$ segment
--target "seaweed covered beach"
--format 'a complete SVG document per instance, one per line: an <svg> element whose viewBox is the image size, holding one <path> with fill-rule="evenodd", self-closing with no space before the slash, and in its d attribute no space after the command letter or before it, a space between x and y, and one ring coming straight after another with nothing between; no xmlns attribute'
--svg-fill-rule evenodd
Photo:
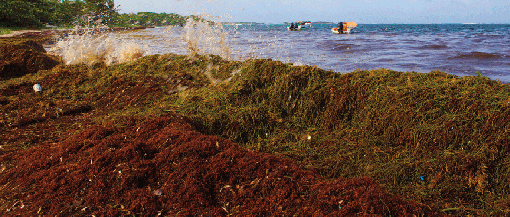
<svg viewBox="0 0 510 217"><path fill-rule="evenodd" d="M460 77L437 71L427 73L399 72L388 69L358 70L343 74L310 66L297 66L267 59L251 59L240 61L229 61L215 55L148 55L133 61L108 66L104 63L66 65L61 58L47 54L41 45L49 38L35 34L0 40L0 215L33 215L176 216L327 216L377 215L381 216L508 215L510 211L510 160L508 156L510 140L510 86L480 75ZM33 84L41 84L42 91L34 92Z"/></svg>

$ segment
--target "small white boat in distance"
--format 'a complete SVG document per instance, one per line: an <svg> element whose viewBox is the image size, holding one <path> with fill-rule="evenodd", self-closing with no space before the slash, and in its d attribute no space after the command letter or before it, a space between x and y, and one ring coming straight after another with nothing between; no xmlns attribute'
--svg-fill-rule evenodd
<svg viewBox="0 0 510 217"><path fill-rule="evenodd" d="M357 23L353 22L340 22L337 26L337 27L332 28L331 31L335 34L348 34L352 31L351 30L357 27Z"/></svg>

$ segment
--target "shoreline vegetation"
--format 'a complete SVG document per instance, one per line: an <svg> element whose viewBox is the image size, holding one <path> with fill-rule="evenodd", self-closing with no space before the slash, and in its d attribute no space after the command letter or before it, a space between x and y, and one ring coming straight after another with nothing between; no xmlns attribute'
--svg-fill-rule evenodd
<svg viewBox="0 0 510 217"><path fill-rule="evenodd" d="M428 73L398 72L387 69L361 70L340 74L309 66L296 66L266 59L227 61L216 55L150 55L131 62L108 66L103 63L74 65L65 65L59 57L46 54L41 44L48 38L43 34L27 34L22 37L0 38L0 175L0 213L7 215L219 215L323 215L348 216L364 214L418 216L460 215L508 215L510 211L510 148L510 86L483 76L459 77L436 71ZM43 92L34 92L33 84L40 84Z"/></svg>
<svg viewBox="0 0 510 217"><path fill-rule="evenodd" d="M60 1L52 0L29 0L25 1L15 0L0 1L0 35L11 34L19 34L19 32L32 31L44 31L57 29L73 29L77 27L84 28L98 28L102 27L121 28L148 28L158 26L184 25L188 19L193 19L198 20L202 18L194 15L184 16L172 13L160 13L148 12L128 13L119 13L120 9L115 5L114 0L64 0Z"/></svg>

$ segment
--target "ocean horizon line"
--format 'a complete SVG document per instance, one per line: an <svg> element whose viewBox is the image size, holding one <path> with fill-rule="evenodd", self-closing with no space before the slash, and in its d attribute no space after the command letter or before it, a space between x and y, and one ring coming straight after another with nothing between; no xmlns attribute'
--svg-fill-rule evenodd
<svg viewBox="0 0 510 217"><path fill-rule="evenodd" d="M363 25L460 25L510 25L510 23L473 23L469 22L461 23L367 23L357 22L358 24ZM297 20L295 21L288 21L276 23L271 22L267 22L243 21L232 21L222 22L220 23L245 24L252 24L259 25L261 24L268 25L289 24L287 23L297 22ZM313 25L313 23L326 24L335 24L341 21L311 21ZM300 21L304 21L306 20L302 20ZM348 20L351 21L353 20Z"/></svg>

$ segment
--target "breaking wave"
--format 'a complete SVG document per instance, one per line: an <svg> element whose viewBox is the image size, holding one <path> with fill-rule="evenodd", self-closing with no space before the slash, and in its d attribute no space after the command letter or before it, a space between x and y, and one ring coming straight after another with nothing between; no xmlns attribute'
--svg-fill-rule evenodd
<svg viewBox="0 0 510 217"><path fill-rule="evenodd" d="M150 54L149 48L131 41L125 41L117 38L112 34L94 35L90 33L86 33L82 35L71 35L58 41L55 46L50 49L49 53L55 54L60 56L66 64L86 64L91 65L102 62L109 65L132 61L144 56Z"/></svg>
<svg viewBox="0 0 510 217"><path fill-rule="evenodd" d="M230 45L227 38L228 33L223 30L223 26L203 19L197 19L197 20L189 18L185 24L182 38L187 44L187 51L190 56L198 54L204 55L205 54L211 54L218 55L228 60L232 59L231 58L231 50Z"/></svg>

